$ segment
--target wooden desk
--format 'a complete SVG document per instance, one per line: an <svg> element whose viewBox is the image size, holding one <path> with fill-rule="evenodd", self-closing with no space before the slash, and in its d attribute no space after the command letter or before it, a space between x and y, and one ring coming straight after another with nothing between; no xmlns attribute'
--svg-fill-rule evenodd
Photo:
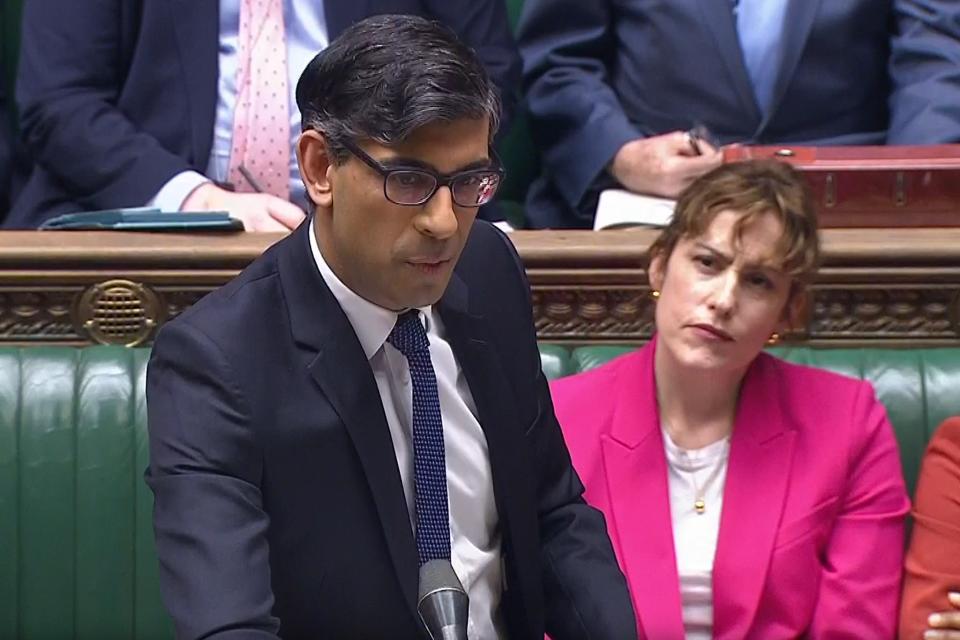
<svg viewBox="0 0 960 640"><path fill-rule="evenodd" d="M92 342L147 343L158 326L230 278L281 236L276 234L230 234L218 235L91 232L0 232L0 344L87 344ZM813 299L796 337L814 345L929 345L960 346L960 228L828 229L823 231L824 262L813 288ZM533 293L535 323L542 341L639 343L649 337L652 327L652 309L644 266L646 250L657 232L648 230L596 232L576 231L515 232L512 236L526 266Z"/></svg>

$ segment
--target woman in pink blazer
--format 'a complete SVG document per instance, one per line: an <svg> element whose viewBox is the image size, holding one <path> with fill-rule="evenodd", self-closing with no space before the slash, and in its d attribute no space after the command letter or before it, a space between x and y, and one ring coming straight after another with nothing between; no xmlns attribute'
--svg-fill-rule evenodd
<svg viewBox="0 0 960 640"><path fill-rule="evenodd" d="M651 249L649 276L656 301L656 335L646 347L591 371L553 382L554 404L575 465L585 485L587 501L604 511L618 558L631 588L640 636L656 640L679 638L892 638L896 630L905 516L909 508L893 430L869 383L785 362L761 352L767 342L785 330L801 304L805 284L817 266L818 248L815 218L809 197L792 168L777 163L751 162L725 165L694 182L679 199L674 218Z"/></svg>

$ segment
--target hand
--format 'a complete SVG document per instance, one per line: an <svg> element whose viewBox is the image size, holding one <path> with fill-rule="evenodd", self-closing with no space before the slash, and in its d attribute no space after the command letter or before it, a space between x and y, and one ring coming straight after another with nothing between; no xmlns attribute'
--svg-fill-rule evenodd
<svg viewBox="0 0 960 640"><path fill-rule="evenodd" d="M304 211L290 202L269 194L259 193L237 193L225 190L212 183L204 183L192 191L180 208L187 211L227 211L231 216L241 220L246 231L277 232L286 232L297 227L305 216Z"/></svg>
<svg viewBox="0 0 960 640"><path fill-rule="evenodd" d="M630 141L620 148L610 165L610 172L623 186L631 191L665 197L674 198L696 178L721 164L723 153L702 139L697 141L702 154L697 156L686 133L677 131L657 136Z"/></svg>
<svg viewBox="0 0 960 640"><path fill-rule="evenodd" d="M955 610L938 612L931 614L928 618L928 622L929 628L924 633L924 640L960 640L960 592L949 592L948 599Z"/></svg>

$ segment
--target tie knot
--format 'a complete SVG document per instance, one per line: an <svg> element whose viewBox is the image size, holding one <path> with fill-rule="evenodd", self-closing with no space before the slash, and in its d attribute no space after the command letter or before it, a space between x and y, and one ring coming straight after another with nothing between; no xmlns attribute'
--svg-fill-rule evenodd
<svg viewBox="0 0 960 640"><path fill-rule="evenodd" d="M423 352L429 350L429 341L417 310L411 310L400 315L393 329L386 340L407 357L415 353Z"/></svg>

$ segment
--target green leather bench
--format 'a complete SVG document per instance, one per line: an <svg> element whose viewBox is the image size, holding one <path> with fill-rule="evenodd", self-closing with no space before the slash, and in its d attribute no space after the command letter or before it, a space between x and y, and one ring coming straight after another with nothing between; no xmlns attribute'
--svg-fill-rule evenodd
<svg viewBox="0 0 960 640"><path fill-rule="evenodd" d="M149 350L111 347L59 348L0 349L0 638L61 639L172 638L172 628L160 603L151 521L151 495L141 477L147 464L146 415L143 388ZM790 360L821 366L872 380L895 425L909 485L912 489L927 438L942 418L960 413L960 349L838 349L780 348L773 351ZM570 349L553 345L541 346L545 372L552 378L595 366L630 348L607 346Z"/></svg>
<svg viewBox="0 0 960 640"><path fill-rule="evenodd" d="M117 347L61 348L32 347L21 349L0 349L0 638L49 639L90 639L173 638L172 627L161 605L151 520L152 496L142 479L148 460L144 382L149 350Z"/></svg>

